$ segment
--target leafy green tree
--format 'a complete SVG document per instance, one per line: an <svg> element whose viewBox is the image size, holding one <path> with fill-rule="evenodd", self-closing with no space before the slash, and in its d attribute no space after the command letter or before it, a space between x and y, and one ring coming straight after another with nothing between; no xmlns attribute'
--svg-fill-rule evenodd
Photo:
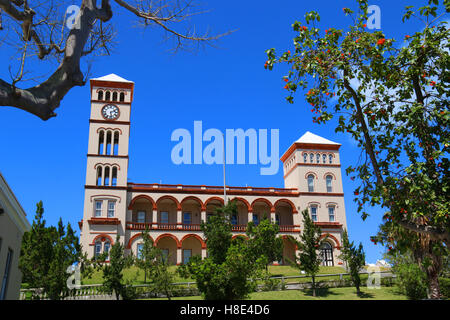
<svg viewBox="0 0 450 320"><path fill-rule="evenodd" d="M97 257L97 261L101 267L103 274L103 285L106 290L112 294L114 291L117 301L121 297L124 299L129 299L129 292L126 288L132 283L126 282L123 278L123 273L124 269L130 267L133 263L133 259L131 255L127 256L124 255L124 246L120 242L120 237L118 234L116 240L109 252L105 252ZM109 262L104 262L109 258Z"/></svg>
<svg viewBox="0 0 450 320"><path fill-rule="evenodd" d="M148 227L147 226L142 235L143 242L142 245L142 249L137 254L135 261L135 265L139 268L144 270L144 283L147 283L147 274L152 268L155 263L156 256L157 252L155 249L153 241L149 235Z"/></svg>
<svg viewBox="0 0 450 320"><path fill-rule="evenodd" d="M43 288L43 293L53 300L58 300L63 298L69 294L69 290L67 286L67 280L69 276L67 269L76 262L78 261L81 255L81 247L77 236L69 223L66 228L60 218L57 227L52 226L46 227L46 222L43 218L44 208L41 200L37 205L36 213L31 230L25 233L22 241L21 254L19 260L19 268L23 275L23 282L27 282L31 288Z"/></svg>
<svg viewBox="0 0 450 320"><path fill-rule="evenodd" d="M356 288L358 296L361 292L360 289L361 281L359 273L361 269L365 264L365 254L363 248L362 243L360 243L358 248L355 247L353 241L351 243L349 240L347 230L344 230L342 238L342 242L341 253L340 258L345 261L352 280Z"/></svg>
<svg viewBox="0 0 450 320"><path fill-rule="evenodd" d="M162 250L158 248L154 247L154 253L155 257L154 259L154 263L151 267L150 272L152 279L152 284L155 291L164 293L166 297L170 300L173 294L173 290L174 274L170 272L169 267L168 260L163 254Z"/></svg>
<svg viewBox="0 0 450 320"><path fill-rule="evenodd" d="M277 237L279 230L279 226L273 223L268 219L264 218L256 227L252 221L248 223L247 231L247 235L249 238L250 251L254 254L255 258L266 257L266 271L268 271L268 265L274 261L278 261L282 259L283 249L283 241L281 237Z"/></svg>
<svg viewBox="0 0 450 320"><path fill-rule="evenodd" d="M320 239L322 235L321 228L314 223L309 215L308 210L306 209L302 211L303 221L303 231L300 236L300 241L289 235L289 240L297 246L300 252L300 256L295 256L294 261L290 261L292 266L308 274L312 279L312 290L313 296L316 296L316 291L315 276L319 273L320 265L323 259L319 251L321 247L327 238Z"/></svg>
<svg viewBox="0 0 450 320"><path fill-rule="evenodd" d="M216 214L210 217L206 223L202 223L201 228L205 235L209 256L202 260L200 256L195 256L191 258L188 264L181 266L178 270L182 277L191 277L196 280L197 286L199 290L203 295L206 300L227 300L244 299L257 288L257 283L253 280L259 277L261 272L264 268L266 259L262 257L255 259L247 240L243 239L236 241L232 241L231 227L230 218L233 213L236 213L236 206L234 202L230 202L225 206L216 210Z"/></svg>
<svg viewBox="0 0 450 320"><path fill-rule="evenodd" d="M422 252L429 252L429 264L437 263L426 272L432 298L439 298L439 262L437 257L444 247L448 247L450 238L449 201L449 183L450 113L448 109L449 93L449 69L450 57L448 46L450 31L446 21L438 22L449 8L449 1L428 0L426 4L416 9L412 6L407 6L403 22L414 17L424 22L424 27L412 34L406 34L401 43L388 37L381 31L369 31L366 27L368 0L356 0L359 6L357 14L349 8L343 8L344 15L352 16L354 23L346 30L326 26L325 33L319 29L320 15L314 11L305 14L305 25L296 20L292 26L295 33L294 48L277 56L274 48L267 51L268 57L265 67L271 70L278 63L287 63L290 68L284 79L289 95L286 100L293 104L295 91L303 91L314 115L313 122L326 123L336 117L338 121L333 121L336 132L346 132L357 142L362 154L355 168L351 166L345 171L354 179L359 177L360 185L354 192L359 212L364 220L368 215L368 206L388 207L391 221L410 231L411 241L415 240L412 234L420 235L424 245Z"/></svg>

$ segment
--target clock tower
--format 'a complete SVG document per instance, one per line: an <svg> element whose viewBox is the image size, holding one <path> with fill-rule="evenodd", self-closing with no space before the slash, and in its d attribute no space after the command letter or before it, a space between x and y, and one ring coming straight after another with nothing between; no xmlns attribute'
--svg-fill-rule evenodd
<svg viewBox="0 0 450 320"><path fill-rule="evenodd" d="M113 74L106 76L90 80L91 100L91 111L89 123L89 137L87 159L84 210L83 219L80 223L80 238L83 249L90 257L106 252L116 240L118 234L123 242L125 231L127 192L127 179L131 105L133 100L134 83Z"/></svg>

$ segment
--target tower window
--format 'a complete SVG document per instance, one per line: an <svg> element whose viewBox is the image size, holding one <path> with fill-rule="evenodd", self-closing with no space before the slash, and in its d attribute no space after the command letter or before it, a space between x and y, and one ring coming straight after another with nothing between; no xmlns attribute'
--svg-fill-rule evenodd
<svg viewBox="0 0 450 320"><path fill-rule="evenodd" d="M333 162L333 156L331 153L329 156L329 163L332 164Z"/></svg>
<svg viewBox="0 0 450 320"><path fill-rule="evenodd" d="M110 101L111 95L110 91L106 91L105 95L105 99L106 101Z"/></svg>
<svg viewBox="0 0 450 320"><path fill-rule="evenodd" d="M326 182L327 192L332 192L332 177L331 175L327 175L326 178Z"/></svg>
<svg viewBox="0 0 450 320"><path fill-rule="evenodd" d="M118 96L117 92L113 92L112 97L112 101L117 101Z"/></svg>
<svg viewBox="0 0 450 320"><path fill-rule="evenodd" d="M323 160L322 158L324 165L326 162L326 154L323 154L322 156Z"/></svg>
<svg viewBox="0 0 450 320"><path fill-rule="evenodd" d="M103 91L101 90L99 91L98 92L98 100L103 100Z"/></svg>
<svg viewBox="0 0 450 320"><path fill-rule="evenodd" d="M97 169L97 180L96 184L97 186L101 186L102 184L102 168L100 165Z"/></svg>
<svg viewBox="0 0 450 320"><path fill-rule="evenodd" d="M320 154L317 154L316 157L316 163L320 163Z"/></svg>
<svg viewBox="0 0 450 320"><path fill-rule="evenodd" d="M330 206L329 208L328 206L329 220L330 222L334 222L335 220L335 208L334 206Z"/></svg>
<svg viewBox="0 0 450 320"><path fill-rule="evenodd" d="M102 202L101 200L99 201L95 201L95 217L101 217L102 213Z"/></svg>
<svg viewBox="0 0 450 320"><path fill-rule="evenodd" d="M99 133L98 151L98 155L99 153L100 155L104 153L104 141L105 135L103 130L102 129Z"/></svg>
<svg viewBox="0 0 450 320"><path fill-rule="evenodd" d="M114 143L113 152L114 155L118 155L119 149L119 133L120 132L116 131L114 133L114 138L113 145Z"/></svg>
<svg viewBox="0 0 450 320"><path fill-rule="evenodd" d="M125 100L125 94L126 93L122 92L120 94L120 102L124 102Z"/></svg>
<svg viewBox="0 0 450 320"><path fill-rule="evenodd" d="M310 162L313 163L314 161L314 155L312 152L310 155Z"/></svg>
<svg viewBox="0 0 450 320"><path fill-rule="evenodd" d="M116 186L117 184L117 167L113 167L112 170L112 176L111 183L112 181L112 186Z"/></svg>
<svg viewBox="0 0 450 320"><path fill-rule="evenodd" d="M317 206L312 206L310 207L311 217L312 221L317 222Z"/></svg>
<svg viewBox="0 0 450 320"><path fill-rule="evenodd" d="M115 215L115 208L116 202L114 201L109 201L108 204L108 210L107 217L110 218L114 217Z"/></svg>
<svg viewBox="0 0 450 320"><path fill-rule="evenodd" d="M110 184L110 169L109 167L105 167L105 173L104 182L104 186L109 186Z"/></svg>
<svg viewBox="0 0 450 320"><path fill-rule="evenodd" d="M314 192L314 175L310 174L307 178L308 182L308 192Z"/></svg>
<svg viewBox="0 0 450 320"><path fill-rule="evenodd" d="M307 153L305 153L303 154L304 162L305 164L307 161Z"/></svg>
<svg viewBox="0 0 450 320"><path fill-rule="evenodd" d="M112 135L111 131L108 131L106 135L106 155L111 155L111 149L112 139Z"/></svg>

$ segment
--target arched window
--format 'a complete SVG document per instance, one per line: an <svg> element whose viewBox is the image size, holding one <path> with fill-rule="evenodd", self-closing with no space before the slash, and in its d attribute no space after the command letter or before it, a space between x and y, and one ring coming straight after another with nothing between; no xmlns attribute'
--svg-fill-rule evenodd
<svg viewBox="0 0 450 320"><path fill-rule="evenodd" d="M327 175L326 178L326 182L327 192L332 192L332 177L331 175Z"/></svg>
<svg viewBox="0 0 450 320"><path fill-rule="evenodd" d="M97 169L97 179L96 184L97 186L101 186L102 184L102 168L100 165Z"/></svg>
<svg viewBox="0 0 450 320"><path fill-rule="evenodd" d="M103 130L102 129L99 133L98 151L99 156L100 155L103 154L104 150L104 139L105 135Z"/></svg>
<svg viewBox="0 0 450 320"><path fill-rule="evenodd" d="M308 192L314 192L314 175L310 174L307 178L308 182Z"/></svg>
<svg viewBox="0 0 450 320"><path fill-rule="evenodd" d="M105 168L104 179L104 186L109 186L110 184L110 169L107 165Z"/></svg>
<svg viewBox="0 0 450 320"><path fill-rule="evenodd" d="M102 247L102 243L99 241L98 240L95 244L94 253L94 257L97 258L101 253Z"/></svg>
<svg viewBox="0 0 450 320"><path fill-rule="evenodd" d="M109 252L111 244L110 243L108 239L106 242L105 240L104 246L104 250L103 252L108 254L106 258L106 260L109 260Z"/></svg>
<svg viewBox="0 0 450 320"><path fill-rule="evenodd" d="M98 100L103 100L103 91L101 90L99 91L98 92Z"/></svg>
<svg viewBox="0 0 450 320"><path fill-rule="evenodd" d="M329 156L329 163L332 164L333 162L333 156L331 153Z"/></svg>
<svg viewBox="0 0 450 320"><path fill-rule="evenodd" d="M114 143L113 151L113 155L118 155L119 149L119 133L120 132L116 131L114 133L114 139L113 143Z"/></svg>
<svg viewBox="0 0 450 320"><path fill-rule="evenodd" d="M125 100L125 94L126 93L122 92L120 94L120 102L124 102Z"/></svg>
<svg viewBox="0 0 450 320"><path fill-rule="evenodd" d="M314 155L312 152L310 155L310 162L313 163L314 161Z"/></svg>
<svg viewBox="0 0 450 320"><path fill-rule="evenodd" d="M325 165L326 163L326 154L323 154L322 157L322 161Z"/></svg>
<svg viewBox="0 0 450 320"><path fill-rule="evenodd" d="M305 153L303 154L304 162L305 164L307 161L307 153Z"/></svg>
<svg viewBox="0 0 450 320"><path fill-rule="evenodd" d="M317 154L316 157L316 163L320 163L320 154Z"/></svg>
<svg viewBox="0 0 450 320"><path fill-rule="evenodd" d="M106 155L111 155L111 149L112 139L112 135L111 131L108 131L106 134Z"/></svg>
<svg viewBox="0 0 450 320"><path fill-rule="evenodd" d="M112 100L115 101L117 101L118 97L118 96L117 92L113 92L112 96Z"/></svg>
<svg viewBox="0 0 450 320"><path fill-rule="evenodd" d="M105 98L106 101L110 101L111 94L110 91L106 91Z"/></svg>
<svg viewBox="0 0 450 320"><path fill-rule="evenodd" d="M112 170L112 179L111 177L112 186L116 186L117 184L117 167L113 167Z"/></svg>
<svg viewBox="0 0 450 320"><path fill-rule="evenodd" d="M325 242L321 247L322 265L325 266L334 266L333 259L333 249L331 245L327 242Z"/></svg>

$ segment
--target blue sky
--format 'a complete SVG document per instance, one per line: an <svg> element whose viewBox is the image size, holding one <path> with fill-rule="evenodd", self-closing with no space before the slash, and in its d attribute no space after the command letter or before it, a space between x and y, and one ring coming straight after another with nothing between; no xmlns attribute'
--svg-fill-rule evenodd
<svg viewBox="0 0 450 320"><path fill-rule="evenodd" d="M222 167L217 165L173 165L170 156L174 143L169 140L174 129L183 128L193 131L194 120L202 120L204 129L216 128L224 132L226 128L280 129L280 155L305 132L309 131L342 144L340 150L348 227L351 240L364 245L367 263L381 258L383 248L375 246L368 239L376 233L383 211L375 207L370 217L363 222L356 210L353 200L353 191L359 183L345 176L345 168L356 162L359 151L349 137L343 134L335 134L333 124L319 125L313 123L310 109L301 95L297 96L294 105L286 104L282 78L286 69L281 66L270 72L263 68L266 57L265 50L273 47L280 51L292 49L293 30L290 25L296 20L302 21L306 11L315 10L321 14L321 28L326 29L330 27L346 28L352 21L341 12L343 7L356 7L354 0L328 1L228 1L204 1L204 8L211 9L209 13L195 18L192 22L202 31L209 27L214 34L239 29L217 43L218 48L208 47L193 53L187 52L170 53L171 44L162 42L163 33L156 27L145 29L136 26L134 17L121 9L116 10L112 20L117 30L116 47L110 56L95 58L91 70L91 78L113 73L135 82L135 95L132 107L130 150L129 181L140 183L192 184L222 185ZM50 224L56 224L60 216L78 229L77 222L82 219L90 104L89 86L72 89L57 110L58 116L45 122L16 108L0 108L0 125L1 146L0 169L27 213L28 219L32 221L35 211L35 202L44 201L45 217ZM381 26L387 37L399 39L423 27L416 22L402 23L403 7L409 4L418 5L425 1L383 1L370 1L381 8ZM237 186L284 187L281 165L277 176L260 176L260 165L227 165L227 185ZM2 46L0 52L1 61L11 58L11 52ZM2 63L0 78L9 80L8 68ZM29 66L37 75L45 69L37 64Z"/></svg>

